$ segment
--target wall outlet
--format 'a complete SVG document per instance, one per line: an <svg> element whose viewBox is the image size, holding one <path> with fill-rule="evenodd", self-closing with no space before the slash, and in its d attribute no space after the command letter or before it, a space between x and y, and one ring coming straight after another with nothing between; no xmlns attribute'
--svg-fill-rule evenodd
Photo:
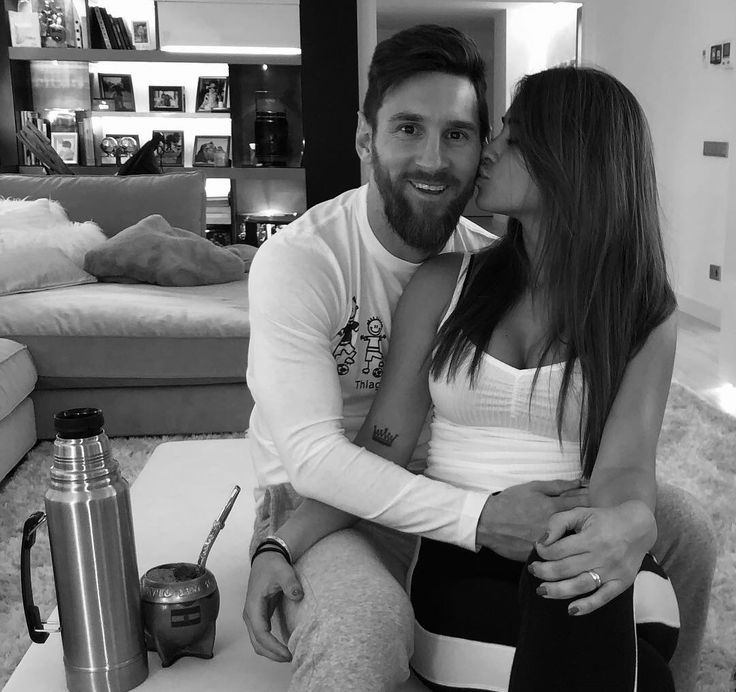
<svg viewBox="0 0 736 692"><path fill-rule="evenodd" d="M721 266L719 265L711 264L709 270L709 277L711 280L720 281L721 279Z"/></svg>

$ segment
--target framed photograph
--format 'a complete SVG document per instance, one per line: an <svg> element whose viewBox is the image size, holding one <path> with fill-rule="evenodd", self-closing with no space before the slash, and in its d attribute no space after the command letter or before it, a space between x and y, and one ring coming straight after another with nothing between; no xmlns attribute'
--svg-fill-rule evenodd
<svg viewBox="0 0 736 692"><path fill-rule="evenodd" d="M115 149L120 147L120 162L123 163L140 149L140 142L139 135L135 134L105 134L102 140L98 145L102 150L101 165L116 165Z"/></svg>
<svg viewBox="0 0 736 692"><path fill-rule="evenodd" d="M184 131L157 130L152 133L152 135L157 132L163 136L163 146L160 156L161 167L174 166L183 166L184 138Z"/></svg>
<svg viewBox="0 0 736 692"><path fill-rule="evenodd" d="M193 152L193 166L230 166L230 136L208 136L198 135L195 136Z"/></svg>
<svg viewBox="0 0 736 692"><path fill-rule="evenodd" d="M113 103L112 110L119 111L135 111L135 103L133 91L131 75L115 74L103 74L101 72L98 76L100 92L100 98Z"/></svg>
<svg viewBox="0 0 736 692"><path fill-rule="evenodd" d="M228 77L199 77L198 82L195 112L225 112L229 111L229 81Z"/></svg>
<svg viewBox="0 0 736 692"><path fill-rule="evenodd" d="M78 134L75 132L51 132L51 143L53 148L59 155L64 162L68 164L78 164Z"/></svg>
<svg viewBox="0 0 736 692"><path fill-rule="evenodd" d="M184 89L180 86L149 86L149 109L152 111L173 111L184 112Z"/></svg>
<svg viewBox="0 0 736 692"><path fill-rule="evenodd" d="M134 48L139 49L148 49L151 45L151 33L148 21L140 20L131 20L131 32L133 40Z"/></svg>

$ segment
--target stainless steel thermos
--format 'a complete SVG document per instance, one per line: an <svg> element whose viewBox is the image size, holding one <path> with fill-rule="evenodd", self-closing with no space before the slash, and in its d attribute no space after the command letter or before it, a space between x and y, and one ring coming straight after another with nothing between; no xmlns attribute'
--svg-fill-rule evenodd
<svg viewBox="0 0 736 692"><path fill-rule="evenodd" d="M129 487L111 453L110 442L103 430L103 415L99 409L83 408L64 411L54 416L56 436L44 512L36 512L25 522L21 560L22 592L29 633L33 642L42 643L50 636L33 601L30 570L30 552L38 527L47 520L48 526L68 689L72 692L124 692L138 686L149 674L142 624L139 579L132 522Z"/></svg>

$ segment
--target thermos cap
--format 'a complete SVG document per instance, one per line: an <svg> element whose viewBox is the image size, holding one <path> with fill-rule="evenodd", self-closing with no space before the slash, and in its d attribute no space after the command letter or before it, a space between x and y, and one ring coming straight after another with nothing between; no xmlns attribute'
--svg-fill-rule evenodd
<svg viewBox="0 0 736 692"><path fill-rule="evenodd" d="M97 408L76 408L59 412L54 415L54 422L55 430L58 436L63 439L74 439L85 438L100 435L103 431L104 419L102 411Z"/></svg>

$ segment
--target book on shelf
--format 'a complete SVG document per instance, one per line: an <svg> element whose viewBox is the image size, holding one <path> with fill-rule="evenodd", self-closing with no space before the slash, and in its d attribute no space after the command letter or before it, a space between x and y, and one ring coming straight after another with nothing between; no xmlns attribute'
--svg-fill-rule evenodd
<svg viewBox="0 0 736 692"><path fill-rule="evenodd" d="M115 39L116 49L125 49L126 47L124 42L124 38L120 30L120 27L118 23L117 18L110 16L110 22L113 34Z"/></svg>
<svg viewBox="0 0 736 692"><path fill-rule="evenodd" d="M29 122L42 132L50 139L50 127L48 122L45 122L40 113L36 111L22 110L19 113L21 129ZM27 147L25 143L21 143L22 157L22 165L29 166L41 166L41 163L37 156Z"/></svg>
<svg viewBox="0 0 736 692"><path fill-rule="evenodd" d="M100 7L90 7L90 32L91 48L98 48L113 49L110 37L107 31L107 27L104 21L101 9Z"/></svg>
<svg viewBox="0 0 736 692"><path fill-rule="evenodd" d="M109 12L103 7L100 8L107 31L111 41L113 49L121 49L122 46L115 30L113 19Z"/></svg>
<svg viewBox="0 0 736 692"><path fill-rule="evenodd" d="M134 50L134 46L132 41L132 37L129 31L128 27L126 23L122 17L116 17L115 20L116 25L119 27L120 33L122 37L124 48L128 50Z"/></svg>

